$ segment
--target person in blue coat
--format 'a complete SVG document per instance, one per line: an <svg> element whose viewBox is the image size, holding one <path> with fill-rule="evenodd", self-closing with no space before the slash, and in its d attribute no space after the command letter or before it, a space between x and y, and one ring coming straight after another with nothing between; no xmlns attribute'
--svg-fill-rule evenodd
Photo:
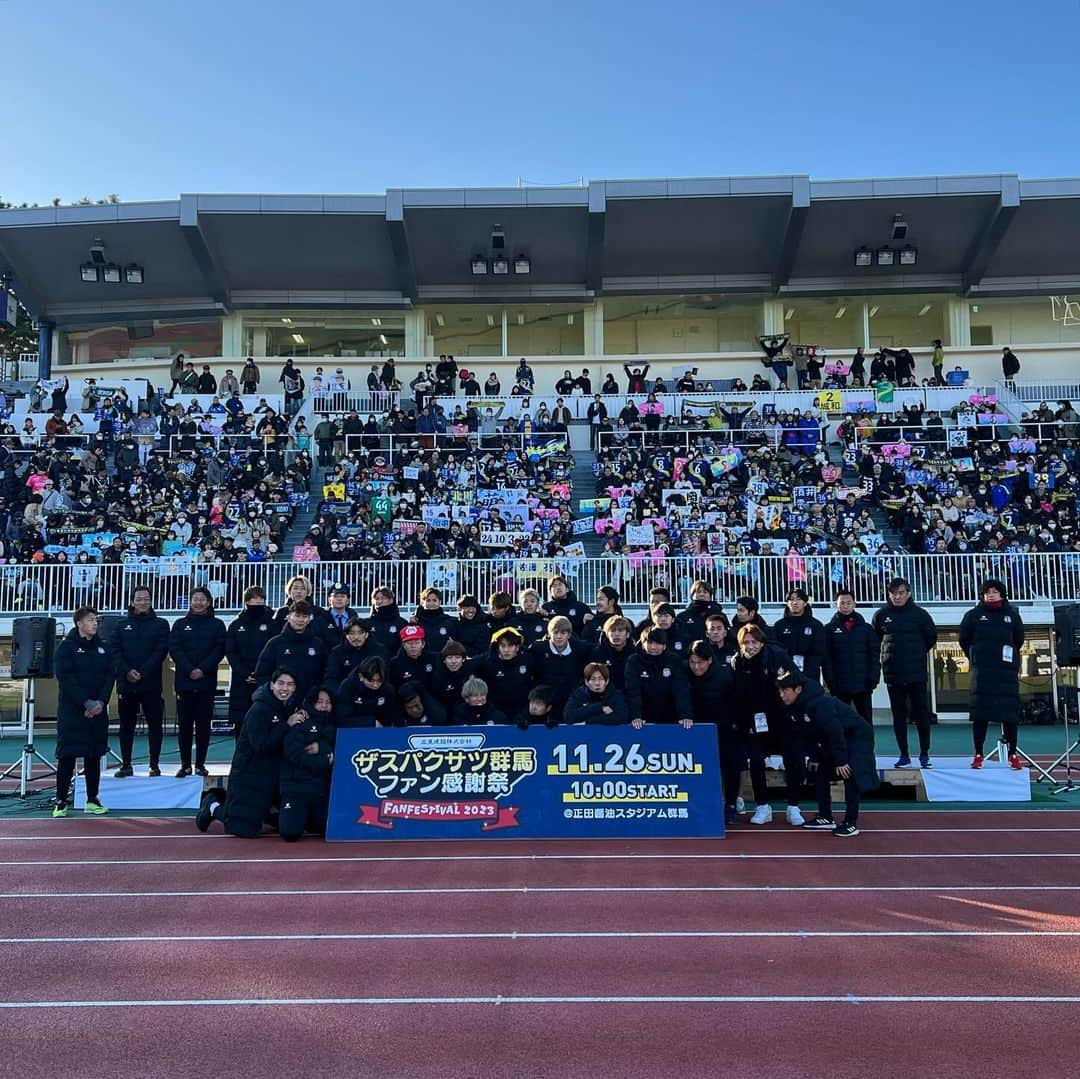
<svg viewBox="0 0 1080 1079"><path fill-rule="evenodd" d="M118 703L121 764L114 773L115 778L133 777L132 761L135 731L140 710L146 720L149 746L149 775L160 776L160 756L163 739L164 704L162 694L162 668L168 653L170 627L165 619L154 613L150 589L144 585L134 588L126 617L118 621L108 644L115 656Z"/></svg>
<svg viewBox="0 0 1080 1079"><path fill-rule="evenodd" d="M310 719L305 711L295 707L296 680L290 671L274 670L268 683L259 687L254 693L251 707L246 715L231 763L227 793L218 787L205 793L196 818L196 828L205 833L214 819L221 822L229 834L252 839L261 834L270 811L277 804L283 747L288 730L305 723Z"/></svg>
<svg viewBox="0 0 1080 1079"><path fill-rule="evenodd" d="M243 592L244 608L228 627L226 638L226 654L231 674L230 681L228 714L235 735L239 735L245 715L250 707L256 685L255 668L264 648L277 632L272 613L267 606L265 590L259 586L251 586Z"/></svg>
<svg viewBox="0 0 1080 1079"><path fill-rule="evenodd" d="M191 592L188 613L175 622L170 633L169 648L175 667L175 686L177 702L178 744L181 766L175 777L181 778L192 775L192 738L195 742L195 773L202 776L208 775L205 765L209 744L217 682L217 669L225 653L226 631L224 623L214 615L212 595L206 587L197 587Z"/></svg>
<svg viewBox="0 0 1080 1079"><path fill-rule="evenodd" d="M87 798L85 812L98 815L108 812L99 802L100 759L108 750L108 702L115 680L115 657L98 634L98 611L85 605L74 612L74 627L57 649L54 662L54 671L58 686L56 753L57 757L55 818L68 816L69 797L78 757L83 759Z"/></svg>

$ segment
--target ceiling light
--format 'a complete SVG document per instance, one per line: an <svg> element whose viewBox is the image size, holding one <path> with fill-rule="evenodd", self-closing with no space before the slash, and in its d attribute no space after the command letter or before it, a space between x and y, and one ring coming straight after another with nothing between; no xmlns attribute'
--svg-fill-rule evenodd
<svg viewBox="0 0 1080 1079"><path fill-rule="evenodd" d="M383 324L381 318L376 317L372 317L371 322L374 327L379 327Z"/></svg>
<svg viewBox="0 0 1080 1079"><path fill-rule="evenodd" d="M928 303L922 306L918 312L919 317L925 316L931 309L932 305Z"/></svg>
<svg viewBox="0 0 1080 1079"><path fill-rule="evenodd" d="M854 263L856 267L868 267L872 265L873 261L873 252L868 248L864 246L856 250L854 254Z"/></svg>
<svg viewBox="0 0 1080 1079"><path fill-rule="evenodd" d="M125 269L125 280L127 284L133 284L140 285L144 283L144 271L142 267L136 264L129 264Z"/></svg>
<svg viewBox="0 0 1080 1079"><path fill-rule="evenodd" d="M379 338L379 342L384 346L388 345L388 340L385 334L380 333Z"/></svg>
<svg viewBox="0 0 1080 1079"><path fill-rule="evenodd" d="M897 241L903 240L907 237L908 226L902 214L895 214L893 217L892 230L892 240Z"/></svg>
<svg viewBox="0 0 1080 1079"><path fill-rule="evenodd" d="M573 326L575 317L573 313L568 313L567 318L567 325Z"/></svg>
<svg viewBox="0 0 1080 1079"><path fill-rule="evenodd" d="M846 312L846 306L839 306L834 317L838 319L842 318Z"/></svg>
<svg viewBox="0 0 1080 1079"><path fill-rule="evenodd" d="M121 282L121 269L117 264L109 263L103 266L102 275L104 283L117 284Z"/></svg>
<svg viewBox="0 0 1080 1079"><path fill-rule="evenodd" d="M510 265L508 259L502 256L498 256L492 259L492 273L495 275L505 275L509 274Z"/></svg>
<svg viewBox="0 0 1080 1079"><path fill-rule="evenodd" d="M531 271L531 264L530 260L527 256L519 255L514 259L514 274L529 274Z"/></svg>
<svg viewBox="0 0 1080 1079"><path fill-rule="evenodd" d="M288 317L282 317L281 322L286 325L291 325L293 320Z"/></svg>
<svg viewBox="0 0 1080 1079"><path fill-rule="evenodd" d="M493 315L489 314L486 317L487 324L489 328L493 328L495 325L495 320Z"/></svg>
<svg viewBox="0 0 1080 1079"><path fill-rule="evenodd" d="M516 317L517 319L517 324L522 327L525 323L525 314L522 312L518 312Z"/></svg>
<svg viewBox="0 0 1080 1079"><path fill-rule="evenodd" d="M883 247L877 250L876 256L877 266L892 266L894 262L895 256L893 249L887 247Z"/></svg>
<svg viewBox="0 0 1080 1079"><path fill-rule="evenodd" d="M439 328L445 326L445 319L442 313L436 313L435 318L436 323Z"/></svg>
<svg viewBox="0 0 1080 1079"><path fill-rule="evenodd" d="M795 309L788 309L785 313L784 317L785 321L789 321L794 317L795 313Z"/></svg>
<svg viewBox="0 0 1080 1079"><path fill-rule="evenodd" d="M875 305L870 308L868 313L868 317L872 318L878 313L879 309L879 305Z"/></svg>
<svg viewBox="0 0 1080 1079"><path fill-rule="evenodd" d="M473 275L485 275L488 271L488 264L486 259L481 256L476 256L471 261L471 270Z"/></svg>
<svg viewBox="0 0 1080 1079"><path fill-rule="evenodd" d="M915 265L917 261L917 249L911 245L907 245L899 251L899 259L900 265Z"/></svg>
<svg viewBox="0 0 1080 1079"><path fill-rule="evenodd" d="M86 283L97 283L99 279L98 267L93 262L88 262L81 265L80 270L81 280Z"/></svg>
<svg viewBox="0 0 1080 1079"><path fill-rule="evenodd" d="M970 309L972 313L979 313L979 304L972 304Z"/></svg>
<svg viewBox="0 0 1080 1079"><path fill-rule="evenodd" d="M298 333L292 333L291 337L294 343L299 344L304 344L304 338L302 334Z"/></svg>

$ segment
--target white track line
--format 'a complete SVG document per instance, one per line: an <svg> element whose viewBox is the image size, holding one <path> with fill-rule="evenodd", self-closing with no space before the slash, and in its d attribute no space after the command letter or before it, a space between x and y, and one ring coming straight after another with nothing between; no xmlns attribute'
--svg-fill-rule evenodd
<svg viewBox="0 0 1080 1079"><path fill-rule="evenodd" d="M34 937L0 938L0 945L34 945L186 943L346 942L453 941L585 940L598 939L770 939L846 938L966 938L970 937L1021 938L1043 937L1062 938L1080 937L1080 930L1005 930L1001 931L975 930L819 931L804 930L784 931L658 931L533 931L364 933L177 935Z"/></svg>
<svg viewBox="0 0 1080 1079"><path fill-rule="evenodd" d="M723 854L715 853L674 854L634 853L621 854L409 855L368 855L313 857L188 859L119 859L0 861L0 867L129 866L270 864L277 866L292 864L393 863L528 862L559 861L698 861L863 860L990 859L1080 859L1080 853L1002 851L970 853L944 852L892 853L840 853L818 854L796 853Z"/></svg>
<svg viewBox="0 0 1080 1079"><path fill-rule="evenodd" d="M1080 885L972 885L938 886L919 885L761 886L530 886L472 888L468 887L317 889L287 889L140 891L18 892L0 893L0 900L188 898L236 898L286 896L360 896L451 895L472 897L486 895L571 894L620 894L679 893L694 894L879 892L886 893L936 893L942 898L950 898L953 893L986 892L1080 892Z"/></svg>
<svg viewBox="0 0 1080 1079"><path fill-rule="evenodd" d="M765 1004L769 1005L808 1004L984 1004L1007 1003L1048 1004L1080 1004L1079 996L868 996L849 994L829 996L519 996L294 998L116 1000L0 1001L0 1009L125 1009L129 1008L233 1006L248 1007L444 1005L546 1005L691 1004Z"/></svg>

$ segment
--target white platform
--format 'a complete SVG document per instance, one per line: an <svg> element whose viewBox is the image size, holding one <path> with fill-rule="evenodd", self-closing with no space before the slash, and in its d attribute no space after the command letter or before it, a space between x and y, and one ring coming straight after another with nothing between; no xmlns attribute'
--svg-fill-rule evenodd
<svg viewBox="0 0 1080 1079"><path fill-rule="evenodd" d="M99 798L102 805L111 810L155 809L176 810L198 810L204 787L204 777L195 776L178 779L171 775L151 778L144 769L136 771L134 776L121 779L114 778L110 772L104 772L101 777ZM85 806L86 796L85 779L80 774L75 781L75 810L82 810Z"/></svg>
<svg viewBox="0 0 1080 1079"><path fill-rule="evenodd" d="M1031 802L1030 770L1026 768L1016 770L989 757L980 770L970 768L971 757L941 757L933 756L933 768L922 769L914 757L912 768L900 770L920 773L928 802L983 802L988 801L1011 802ZM894 772L895 755L887 757L878 756L876 761L879 772Z"/></svg>

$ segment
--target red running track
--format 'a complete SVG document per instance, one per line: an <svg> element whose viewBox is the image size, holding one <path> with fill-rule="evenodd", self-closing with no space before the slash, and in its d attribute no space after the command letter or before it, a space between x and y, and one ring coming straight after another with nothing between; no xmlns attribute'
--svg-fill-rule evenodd
<svg viewBox="0 0 1080 1079"><path fill-rule="evenodd" d="M718 843L280 844L191 835L189 818L0 822L1 957L0 1030L15 1075L52 1077L70 1071L76 1050L83 1064L122 1078L228 1071L247 1076L560 1076L939 1076L1015 1077L1069 1073L1080 1039L1080 813L1059 810L992 813L868 812L862 837L845 842L784 828L740 830Z"/></svg>

